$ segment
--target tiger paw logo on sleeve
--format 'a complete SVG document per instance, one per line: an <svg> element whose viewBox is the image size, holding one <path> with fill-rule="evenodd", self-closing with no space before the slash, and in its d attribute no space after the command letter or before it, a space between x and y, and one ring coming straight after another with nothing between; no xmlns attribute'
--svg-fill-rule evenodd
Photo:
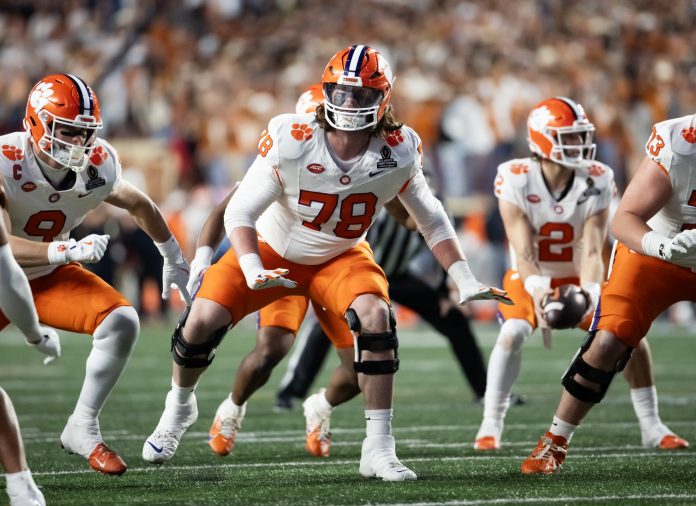
<svg viewBox="0 0 696 506"><path fill-rule="evenodd" d="M310 140L313 136L313 129L306 124L293 123L291 133L292 137L301 142L301 141Z"/></svg>
<svg viewBox="0 0 696 506"><path fill-rule="evenodd" d="M4 156L10 160L15 161L21 161L23 158L23 151L19 148L14 146L8 145L2 145L2 152Z"/></svg>

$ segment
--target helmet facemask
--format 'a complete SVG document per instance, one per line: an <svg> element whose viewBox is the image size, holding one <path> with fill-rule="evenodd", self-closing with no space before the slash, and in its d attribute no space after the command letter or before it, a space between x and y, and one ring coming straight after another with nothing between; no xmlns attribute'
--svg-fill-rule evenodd
<svg viewBox="0 0 696 506"><path fill-rule="evenodd" d="M352 131L362 130L376 125L379 120L378 114L383 98L383 93L379 90L352 84L340 84L340 78L338 83L326 83L324 87L326 119L331 126L339 130Z"/></svg>
<svg viewBox="0 0 696 506"><path fill-rule="evenodd" d="M63 166L79 173L88 166L90 157L94 148L98 132L102 127L102 123L92 116L78 116L73 120L58 117L43 109L37 114L44 127L44 134L38 142L38 146L42 153ZM60 138L56 134L62 129L72 132L82 132L85 140L82 146Z"/></svg>
<svg viewBox="0 0 696 506"><path fill-rule="evenodd" d="M595 128L589 121L588 124L565 127L546 127L544 134L548 136L552 139L552 146L549 158L553 161L570 168L576 168L580 166L583 161L594 160L596 153L596 145L593 141Z"/></svg>

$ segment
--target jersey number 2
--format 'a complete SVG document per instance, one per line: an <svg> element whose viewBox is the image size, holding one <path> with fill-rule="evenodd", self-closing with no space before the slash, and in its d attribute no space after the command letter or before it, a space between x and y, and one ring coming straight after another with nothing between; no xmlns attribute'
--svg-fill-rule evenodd
<svg viewBox="0 0 696 506"><path fill-rule="evenodd" d="M333 231L336 236L351 239L360 237L370 225L376 209L377 196L372 193L357 193L349 195L342 200L340 206L339 221ZM299 196L299 205L311 206L313 202L321 203L321 208L313 221L302 221L302 225L316 231L321 230L321 226L329 220L338 204L338 195L305 190L301 190ZM362 206L364 211L360 214L354 214L357 206Z"/></svg>
<svg viewBox="0 0 696 506"><path fill-rule="evenodd" d="M574 235L573 227L569 223L548 222L540 228L539 235L543 237L548 237L539 241L539 261L572 261L573 257L573 250L572 246L560 247L573 241Z"/></svg>
<svg viewBox="0 0 696 506"><path fill-rule="evenodd" d="M30 236L41 237L43 242L50 242L60 233L64 226L66 221L66 216L62 211L56 210L41 211L29 217L27 222L23 229L26 234Z"/></svg>

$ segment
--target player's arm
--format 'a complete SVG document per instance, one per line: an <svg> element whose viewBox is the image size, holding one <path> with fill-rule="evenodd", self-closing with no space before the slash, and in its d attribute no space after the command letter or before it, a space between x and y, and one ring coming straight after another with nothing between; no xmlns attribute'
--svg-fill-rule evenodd
<svg viewBox="0 0 696 506"><path fill-rule="evenodd" d="M105 201L115 206L127 210L138 226L150 236L164 258L163 277L163 290L162 297L167 300L172 285L176 285L185 301L190 305L191 300L186 287L190 269L177 242L159 209L149 197L129 182L122 180L116 189Z"/></svg>
<svg viewBox="0 0 696 506"><path fill-rule="evenodd" d="M649 157L645 156L621 199L619 206L613 219L611 230L615 238L633 250L656 256L651 252L645 251L643 247L643 238L651 231L646 222L663 207L664 207L671 197L673 192L669 176L663 168Z"/></svg>
<svg viewBox="0 0 696 506"><path fill-rule="evenodd" d="M213 209L204 224L198 236L196 252L190 266L191 269L187 286L188 294L194 295L203 275L210 266L215 252L221 241L224 236L224 216L225 210L229 202L237 187L235 187L225 199Z"/></svg>
<svg viewBox="0 0 696 506"><path fill-rule="evenodd" d="M419 231L423 236L436 259L456 283L460 294L460 303L463 304L471 300L484 299L492 299L507 303L512 303L505 293L500 289L484 285L477 280L471 272L451 223L441 203L431 192L421 171L418 171L398 196L406 209L415 222Z"/></svg>
<svg viewBox="0 0 696 506"><path fill-rule="evenodd" d="M58 335L54 330L40 327L29 283L24 273L14 258L9 243L9 235L4 224L0 222L0 287L0 308L10 321L15 324L22 333L29 344L36 347L42 352L48 355L45 361L47 363L60 356L60 343ZM0 205L5 211L5 193L0 179Z"/></svg>
<svg viewBox="0 0 696 506"><path fill-rule="evenodd" d="M416 230L417 227L414 219L410 215L398 198L394 198L386 203L384 207L391 216L402 226L409 230Z"/></svg>
<svg viewBox="0 0 696 506"><path fill-rule="evenodd" d="M582 254L580 268L580 280L582 288L589 293L591 300L591 308L595 307L599 299L600 289L600 284L604 275L603 251L606 238L607 225L609 217L609 209L605 208L587 219L583 227L582 240Z"/></svg>
<svg viewBox="0 0 696 506"><path fill-rule="evenodd" d="M273 166L262 156L258 156L243 178L237 190L231 198L225 210L224 219L225 228L249 288L254 289L261 289L276 286L295 287L296 283L283 277L289 272L285 269L266 269L261 261L255 224L263 212L267 208L282 195L283 188L281 179L277 169Z"/></svg>

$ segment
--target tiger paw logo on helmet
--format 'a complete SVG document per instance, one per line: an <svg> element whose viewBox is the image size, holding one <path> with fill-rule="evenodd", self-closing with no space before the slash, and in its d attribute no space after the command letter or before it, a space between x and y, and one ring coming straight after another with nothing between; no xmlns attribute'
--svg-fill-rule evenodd
<svg viewBox="0 0 696 506"><path fill-rule="evenodd" d="M689 143L694 144L696 143L696 128L694 127L690 127L682 130L681 134L685 141Z"/></svg>
<svg viewBox="0 0 696 506"><path fill-rule="evenodd" d="M36 86L34 90L29 97L29 101L32 107L37 111L41 110L49 101L48 98L53 96L54 92L52 83L42 82Z"/></svg>
<svg viewBox="0 0 696 506"><path fill-rule="evenodd" d="M400 129L392 131L387 135L386 140L387 144L391 147L395 147L404 142L404 138Z"/></svg>
<svg viewBox="0 0 696 506"><path fill-rule="evenodd" d="M310 140L313 135L313 129L306 124L302 124L294 123L292 126L291 135L298 141Z"/></svg>
<svg viewBox="0 0 696 506"><path fill-rule="evenodd" d="M23 151L19 148L14 146L8 145L2 145L2 152L4 156L13 161L19 161L23 159Z"/></svg>
<svg viewBox="0 0 696 506"><path fill-rule="evenodd" d="M108 154L106 150L101 146L94 147L94 149L89 159L90 163L95 166L99 166L108 158Z"/></svg>

